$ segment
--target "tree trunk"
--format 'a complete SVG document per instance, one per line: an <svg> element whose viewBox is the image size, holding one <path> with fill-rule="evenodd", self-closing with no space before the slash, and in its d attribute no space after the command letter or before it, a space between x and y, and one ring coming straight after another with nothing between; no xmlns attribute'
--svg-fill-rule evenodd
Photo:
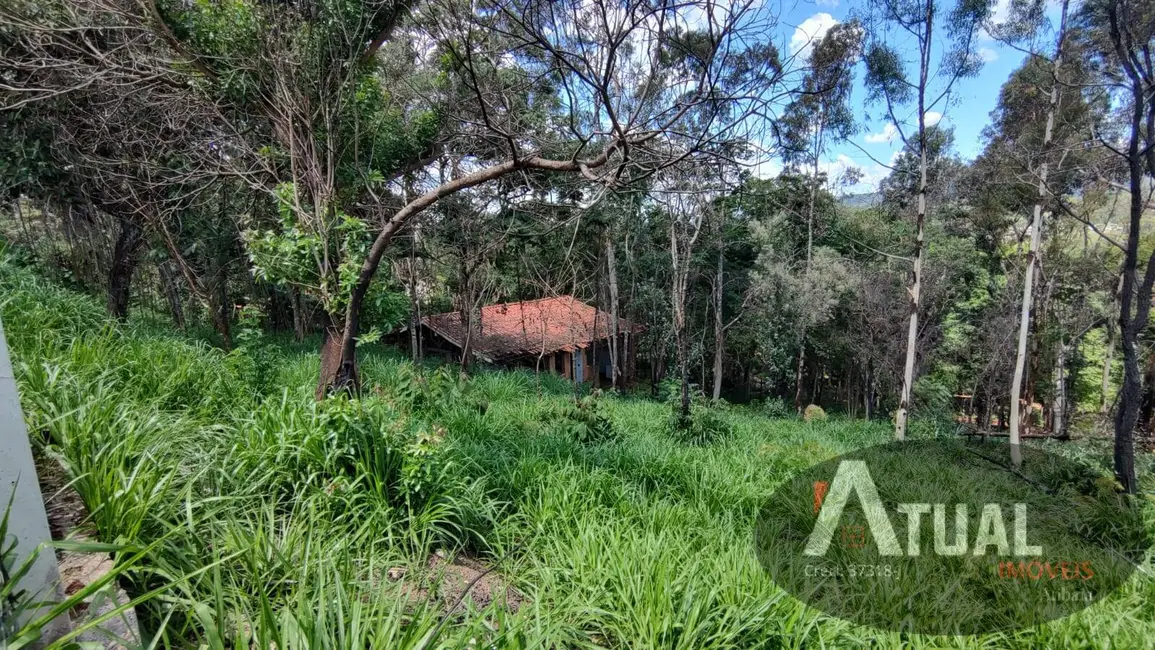
<svg viewBox="0 0 1155 650"><path fill-rule="evenodd" d="M464 373L468 373L470 369L473 352L472 348L475 325L473 321L473 310L471 307L462 313L462 317L466 328L466 334L461 353L460 366L460 372Z"/></svg>
<svg viewBox="0 0 1155 650"><path fill-rule="evenodd" d="M172 319L174 327L184 330L186 326L182 303L175 275L170 268L168 262L163 262L158 265L158 272L160 276Z"/></svg>
<svg viewBox="0 0 1155 650"><path fill-rule="evenodd" d="M1134 108L1129 156L1131 201L1130 210L1130 225L1125 254L1122 290L1120 294L1120 317L1119 322L1122 344L1124 374L1115 420L1114 463L1116 478L1127 493L1136 494L1138 487L1135 471L1133 434L1138 419L1142 385L1138 355L1138 333L1146 327L1146 316L1150 309L1151 289L1146 277L1140 287L1136 287L1139 243L1144 205L1139 147L1142 108L1141 89L1137 81L1132 95L1136 100ZM1148 261L1145 277L1155 272L1155 258Z"/></svg>
<svg viewBox="0 0 1155 650"><path fill-rule="evenodd" d="M724 346L723 296L724 262L724 249L719 242L714 298L714 323L715 345L713 369L713 377L714 381L712 398L715 402L721 398Z"/></svg>
<svg viewBox="0 0 1155 650"><path fill-rule="evenodd" d="M13 212L24 236L25 246L31 248L34 242L31 236L26 222L23 215L20 196L18 195L13 202ZM71 219L67 219L70 226L71 224ZM70 240L69 238L71 248L71 237Z"/></svg>
<svg viewBox="0 0 1155 650"><path fill-rule="evenodd" d="M108 278L107 309L110 315L123 322L127 320L131 293L131 282L137 266L139 250L144 241L143 232L139 225L129 218L118 218L120 228L118 237L114 247Z"/></svg>
<svg viewBox="0 0 1155 650"><path fill-rule="evenodd" d="M1137 493L1137 483L1134 466L1134 457L1133 434L1138 418L1139 404L1141 396L1141 382L1138 366L1138 354L1136 348L1136 337L1129 327L1123 325L1123 351L1124 371L1123 384L1120 390L1120 401L1115 420L1115 436L1113 456L1116 478L1126 492L1132 494ZM1127 303L1131 302L1129 298L1124 298L1123 302Z"/></svg>
<svg viewBox="0 0 1155 650"><path fill-rule="evenodd" d="M690 415L690 405L689 372L685 317L685 299L688 270L684 266L678 243L676 219L671 219L670 236L673 278L671 296L678 368L681 385L680 414L683 423L688 423Z"/></svg>
<svg viewBox="0 0 1155 650"><path fill-rule="evenodd" d="M916 224L916 237L911 285L908 289L909 301L909 319L903 379L899 405L895 418L895 440L904 440L906 436L907 422L913 382L917 341L925 231L927 168L926 144L924 118L920 100L920 178Z"/></svg>
<svg viewBox="0 0 1155 650"><path fill-rule="evenodd" d="M618 390L622 387L620 366L622 358L619 337L619 292L615 251L615 247L607 229L604 243L607 266L607 280L609 292L610 331L609 346L611 377L611 386L614 390Z"/></svg>
<svg viewBox="0 0 1155 650"><path fill-rule="evenodd" d="M822 147L822 138L824 122L820 114L815 131L814 150L808 200L807 223L807 242L804 277L808 283L812 265L814 230L814 221L818 184L819 160ZM806 341L807 335L806 327L802 326L799 330L799 348L796 371L796 387L794 405L797 413L801 414L803 410L803 385Z"/></svg>
<svg viewBox="0 0 1155 650"><path fill-rule="evenodd" d="M1109 394L1113 357L1116 345L1116 320L1109 319L1106 326L1106 344L1105 357L1102 371L1100 412L1103 416L1108 414L1111 401ZM1121 275L1112 302L1112 311L1118 311L1119 294L1122 290L1123 279Z"/></svg>
<svg viewBox="0 0 1155 650"><path fill-rule="evenodd" d="M1066 423L1065 416L1067 400L1066 387L1067 381L1066 376L1067 346L1065 342L1060 340L1058 343L1054 381L1051 424L1052 435L1062 438L1066 438Z"/></svg>
<svg viewBox="0 0 1155 650"><path fill-rule="evenodd" d="M805 348L804 339L798 353L796 366L795 381L795 389L794 405L797 413L801 414L803 409L804 378Z"/></svg>
<svg viewBox="0 0 1155 650"><path fill-rule="evenodd" d="M336 316L328 315L329 324L324 328L320 357L321 364L320 373L322 381L318 383L315 395L316 399L320 400L335 392L344 391L356 394L360 388L355 356L350 361L343 353L343 333L333 323L340 322ZM332 382L325 382L324 378L332 378Z"/></svg>
<svg viewBox="0 0 1155 650"><path fill-rule="evenodd" d="M302 292L299 287L293 286L290 292L290 301L293 319L294 334L296 342L302 342L307 334L307 319L304 308Z"/></svg>
<svg viewBox="0 0 1155 650"><path fill-rule="evenodd" d="M222 344L225 349L231 349L233 345L231 334L231 305L228 293L228 279L226 267L222 265L214 272L211 282L209 301L210 318L215 329L222 339Z"/></svg>
<svg viewBox="0 0 1155 650"><path fill-rule="evenodd" d="M409 279L410 319L409 327L410 335L411 360L416 363L420 361L421 352L419 339L421 326L421 317L417 294L416 253L415 255L417 232L415 228L413 235L408 263Z"/></svg>
<svg viewBox="0 0 1155 650"><path fill-rule="evenodd" d="M408 290L410 302L410 338L411 360L419 364L422 358L421 321L421 311L418 290L419 270L417 251L421 244L421 221L419 217L414 219L411 228L410 247L408 259ZM411 201L414 193L412 176L407 176L404 185L406 201Z"/></svg>

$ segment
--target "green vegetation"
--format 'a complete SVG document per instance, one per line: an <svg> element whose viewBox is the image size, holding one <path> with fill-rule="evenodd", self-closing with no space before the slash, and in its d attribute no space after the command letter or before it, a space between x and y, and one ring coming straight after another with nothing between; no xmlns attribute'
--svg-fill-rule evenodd
<svg viewBox="0 0 1155 650"><path fill-rule="evenodd" d="M951 639L878 632L825 616L780 591L757 562L751 542L757 511L773 488L801 468L852 449L890 439L889 423L771 419L750 407L705 408L729 433L690 445L670 433L670 404L637 397L586 397L575 404L570 384L524 372L483 372L466 384L444 370L417 368L380 347L366 346L362 367L367 390L361 399L312 399L318 359L301 347L255 334L229 353L152 323L146 313L124 325L111 322L93 299L47 282L5 255L0 263L0 307L33 440L72 474L103 542L145 551L123 574L133 595L163 587L162 594L139 605L146 630L166 646L235 647L498 647L740 648L753 647L1099 647L1146 648L1155 636L1148 604L1155 599L1155 581L1140 570L1118 594L1072 617L1011 635ZM422 598L408 577L420 575L432 551L468 554L499 572L519 593L520 608L507 607L499 597L482 607L469 598L447 618L437 597ZM1053 447L1109 467L1107 450L1085 444Z"/></svg>

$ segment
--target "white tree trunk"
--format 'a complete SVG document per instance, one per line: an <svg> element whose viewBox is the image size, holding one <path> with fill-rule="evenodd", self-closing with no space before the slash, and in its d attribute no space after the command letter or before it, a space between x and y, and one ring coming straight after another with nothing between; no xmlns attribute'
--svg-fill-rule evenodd
<svg viewBox="0 0 1155 650"><path fill-rule="evenodd" d="M1010 441L1012 461L1015 466L1021 465L1020 402L1030 321L1034 272L1042 238L1043 216L1043 205L1048 193L1046 182L1049 170L1048 156L1051 146L1055 114L1059 93L1058 75L1061 67L1062 48L1065 32L1068 1L1064 0L1053 68L1053 80L1049 101L1042 151L1042 161L1039 169L1037 198L1033 208L1032 231L1025 273L1015 367L1010 398Z"/></svg>
<svg viewBox="0 0 1155 650"><path fill-rule="evenodd" d="M605 248L607 264L607 279L609 291L610 306L610 328L609 349L611 369L611 385L614 390L620 389L620 378L619 324L618 315L619 291L616 267L615 249L608 230L605 237Z"/></svg>
<svg viewBox="0 0 1155 650"><path fill-rule="evenodd" d="M1067 401L1066 396L1066 358L1067 348L1065 342L1060 341L1058 345L1056 366L1054 376L1054 396L1052 406L1052 431L1055 436L1062 437L1064 432L1064 415Z"/></svg>
<svg viewBox="0 0 1155 650"><path fill-rule="evenodd" d="M714 298L714 318L715 349L713 371L714 379L712 399L718 401L721 395L724 347L723 294L724 262L724 249L720 240L717 264Z"/></svg>
<svg viewBox="0 0 1155 650"><path fill-rule="evenodd" d="M1020 406L1030 324L1030 308L1033 302L1033 287L1034 271L1041 240L1042 220L1042 206L1040 202L1035 202L1031 238L1025 271L1016 356L1010 399L1010 441L1013 457L1017 456L1016 446L1020 444L1020 427L1021 423ZM1043 163L1042 177L1046 176L1046 163Z"/></svg>
<svg viewBox="0 0 1155 650"><path fill-rule="evenodd" d="M681 254L679 250L676 219L672 219L670 229L670 246L672 265L671 303L675 338L679 378L681 386L681 415L684 419L689 416L690 397L687 352L685 326L685 305L686 275L687 271L682 263Z"/></svg>
<svg viewBox="0 0 1155 650"><path fill-rule="evenodd" d="M918 205L916 244L911 285L908 289L910 311L902 389L900 397L900 402L895 419L895 440L904 440L906 436L907 420L914 376L915 357L917 345L918 319L920 301L925 230L926 198L926 157L924 149L922 154L920 187Z"/></svg>

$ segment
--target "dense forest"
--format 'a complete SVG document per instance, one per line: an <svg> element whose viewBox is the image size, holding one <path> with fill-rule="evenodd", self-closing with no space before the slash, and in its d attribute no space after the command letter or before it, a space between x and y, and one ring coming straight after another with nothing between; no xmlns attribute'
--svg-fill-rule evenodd
<svg viewBox="0 0 1155 650"><path fill-rule="evenodd" d="M268 409L339 409L325 403L404 390L457 392L459 382L499 382L469 345L484 306L571 295L607 314L614 342L629 322L628 345L611 344L609 376L556 401L596 438L606 423L598 408L642 422L624 399L655 399L695 441L740 403L762 416L834 419L894 438L953 435L1009 439L1016 467L1023 440L1104 441L1119 491L1137 494L1155 428L1155 340L1149 326L1155 278L1155 5L1141 0L1022 1L895 0L863 4L799 48L776 42L785 9L767 2L702 0L0 0L0 236L10 297L3 311L31 425L57 426L38 395L54 395L35 358L65 358L69 338L117 328L202 342L206 372L227 376L245 359L243 390L276 401L304 385L315 405ZM990 42L1023 55L999 90L978 142L962 151L952 116L974 111L958 88L981 74ZM233 408L256 413L267 407L221 394L232 380L188 380L203 396L163 393L195 420ZM468 485L413 488L454 499L455 542L497 553L468 522L491 516ZM448 312L458 313L469 336L455 359L428 360L422 318ZM142 384L111 370L89 376L129 403L149 403L151 369L117 356ZM510 504L528 498L510 461L487 446L484 475L505 477L500 490ZM619 629L614 647L675 647L669 637ZM858 145L879 119L895 154L881 161ZM406 531L449 536L410 510ZM860 165L831 165L832 152L858 148ZM539 366L536 391L567 392ZM180 623L207 635L205 610ZM278 473L264 460L241 458L239 467ZM381 370L381 354L420 370ZM208 565L168 557L177 573ZM624 400L601 408L589 389ZM628 346L636 348L636 374L624 372ZM406 389L403 372L428 373ZM268 475L271 493L290 485ZM54 309L77 319L62 326Z"/></svg>

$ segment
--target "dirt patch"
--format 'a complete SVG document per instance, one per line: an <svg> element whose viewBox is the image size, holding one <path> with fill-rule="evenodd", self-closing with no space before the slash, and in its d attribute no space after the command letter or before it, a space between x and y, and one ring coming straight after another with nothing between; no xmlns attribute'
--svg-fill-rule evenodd
<svg viewBox="0 0 1155 650"><path fill-rule="evenodd" d="M71 479L57 460L38 453L35 461L51 535L54 540L96 541L96 531L88 520L89 514L81 496L70 484ZM58 549L56 552L61 591L66 598L72 596L109 573L115 567L108 553L85 553ZM130 608L81 634L76 640L112 649L139 646L140 640L134 609ZM71 626L75 628L115 610L128 601L126 593L114 582L87 597L70 611Z"/></svg>
<svg viewBox="0 0 1155 650"><path fill-rule="evenodd" d="M95 531L87 524L88 512L78 492L70 486L70 478L65 470L55 459L38 453L35 458L36 468L51 533L53 540L64 539L74 531L78 530L87 537L95 537ZM58 550L57 555L62 555Z"/></svg>
<svg viewBox="0 0 1155 650"><path fill-rule="evenodd" d="M442 550L429 556L424 566L417 570L411 570L405 567L393 567L386 571L385 577L389 582L398 583L402 596L414 606L433 601L445 614L455 614L463 612L467 602L479 610L495 604L512 613L517 611L526 601L525 596L512 586L498 570L464 554L450 555Z"/></svg>

